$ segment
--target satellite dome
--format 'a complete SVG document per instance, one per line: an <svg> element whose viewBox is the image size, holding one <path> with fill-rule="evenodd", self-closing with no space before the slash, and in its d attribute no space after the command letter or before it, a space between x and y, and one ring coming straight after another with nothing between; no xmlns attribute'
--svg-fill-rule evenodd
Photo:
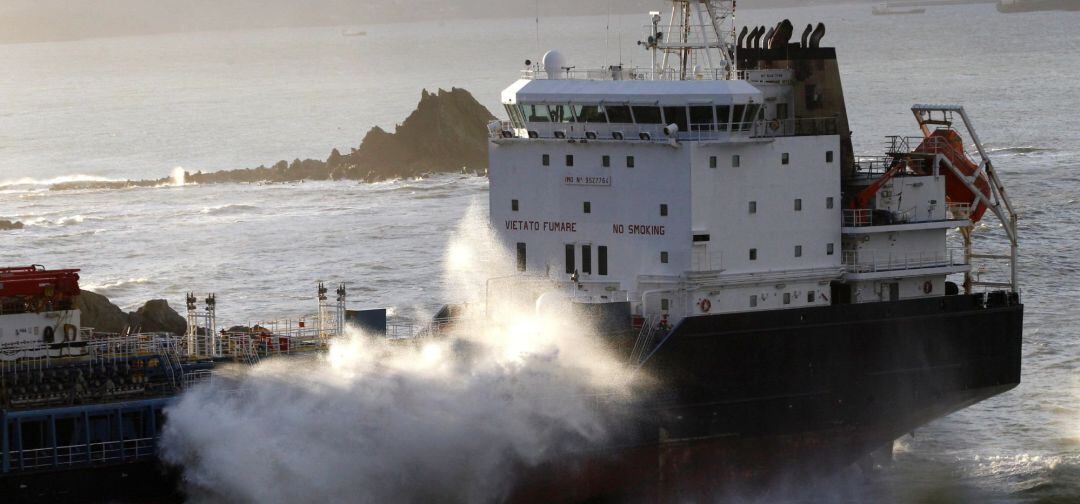
<svg viewBox="0 0 1080 504"><path fill-rule="evenodd" d="M542 62L544 69L547 74L549 79L557 79L562 75L563 69L566 65L566 61L564 56L556 50L549 50L543 57Z"/></svg>

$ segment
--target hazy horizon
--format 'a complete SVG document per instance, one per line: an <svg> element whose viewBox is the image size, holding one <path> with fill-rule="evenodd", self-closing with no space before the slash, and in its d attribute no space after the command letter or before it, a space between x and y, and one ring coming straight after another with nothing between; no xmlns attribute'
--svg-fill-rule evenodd
<svg viewBox="0 0 1080 504"><path fill-rule="evenodd" d="M662 0L633 0L618 2L579 2L571 0L547 0L538 3L530 0L514 0L503 2L464 0L449 3L432 0L309 0L305 2L289 0L160 0L149 2L142 0L90 0L82 2L67 0L13 0L0 8L0 43L38 42L103 37L229 29L314 26L336 26L363 25L414 20L451 19L473 17L531 17L538 9L541 16L588 15L592 14L644 12L662 7L666 2ZM841 3L845 0L743 0L739 9L819 4ZM865 3L873 0L846 0L848 3Z"/></svg>

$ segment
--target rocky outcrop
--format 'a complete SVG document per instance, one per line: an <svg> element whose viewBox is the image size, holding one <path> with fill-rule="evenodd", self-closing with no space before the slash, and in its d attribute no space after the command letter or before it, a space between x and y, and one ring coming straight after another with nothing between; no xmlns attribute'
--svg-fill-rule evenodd
<svg viewBox="0 0 1080 504"><path fill-rule="evenodd" d="M180 335L186 332L186 320L168 305L166 299L151 300L134 312L126 313L104 296L90 291L83 290L76 301L76 308L81 311L81 326L93 328L98 333L121 333L129 330L143 332L167 332Z"/></svg>
<svg viewBox="0 0 1080 504"><path fill-rule="evenodd" d="M7 230L12 230L23 229L25 224L21 223L23 222L0 219L0 231Z"/></svg>
<svg viewBox="0 0 1080 504"><path fill-rule="evenodd" d="M344 155L335 148L325 161L311 159L276 162L273 166L211 172L185 173L185 182L198 184L221 183L285 182L307 180L362 180L367 182L413 177L442 172L464 172L487 173L487 123L496 118L466 90L454 88L433 93L424 90L416 109L392 133L375 126L366 134L359 147ZM75 182L52 185L53 190L147 187L171 184L172 178L115 182Z"/></svg>

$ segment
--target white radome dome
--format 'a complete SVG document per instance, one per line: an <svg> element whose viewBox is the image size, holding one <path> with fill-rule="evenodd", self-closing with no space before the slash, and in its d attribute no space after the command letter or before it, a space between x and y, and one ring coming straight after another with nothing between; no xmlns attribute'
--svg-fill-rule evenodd
<svg viewBox="0 0 1080 504"><path fill-rule="evenodd" d="M549 50L543 57L542 62L544 69L547 74L549 79L558 79L562 74L563 68L567 66L565 57L558 50Z"/></svg>

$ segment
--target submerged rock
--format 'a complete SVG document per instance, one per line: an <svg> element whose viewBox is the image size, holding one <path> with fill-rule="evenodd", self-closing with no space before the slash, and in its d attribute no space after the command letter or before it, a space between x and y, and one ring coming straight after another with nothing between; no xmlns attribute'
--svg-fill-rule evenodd
<svg viewBox="0 0 1080 504"><path fill-rule="evenodd" d="M185 172L185 182L194 184L281 182L309 180L350 180L375 181L423 176L432 173L487 173L487 124L496 118L465 89L453 88L430 93L424 89L416 109L391 133L377 126L369 130L358 147L345 154L334 148L325 161L310 159L278 162L272 166L210 172ZM172 185L172 176L153 180L97 182L74 182L52 185L51 190L94 189L109 189Z"/></svg>
<svg viewBox="0 0 1080 504"><path fill-rule="evenodd" d="M25 224L21 223L23 222L0 219L0 231L5 230L12 230L23 229Z"/></svg>

